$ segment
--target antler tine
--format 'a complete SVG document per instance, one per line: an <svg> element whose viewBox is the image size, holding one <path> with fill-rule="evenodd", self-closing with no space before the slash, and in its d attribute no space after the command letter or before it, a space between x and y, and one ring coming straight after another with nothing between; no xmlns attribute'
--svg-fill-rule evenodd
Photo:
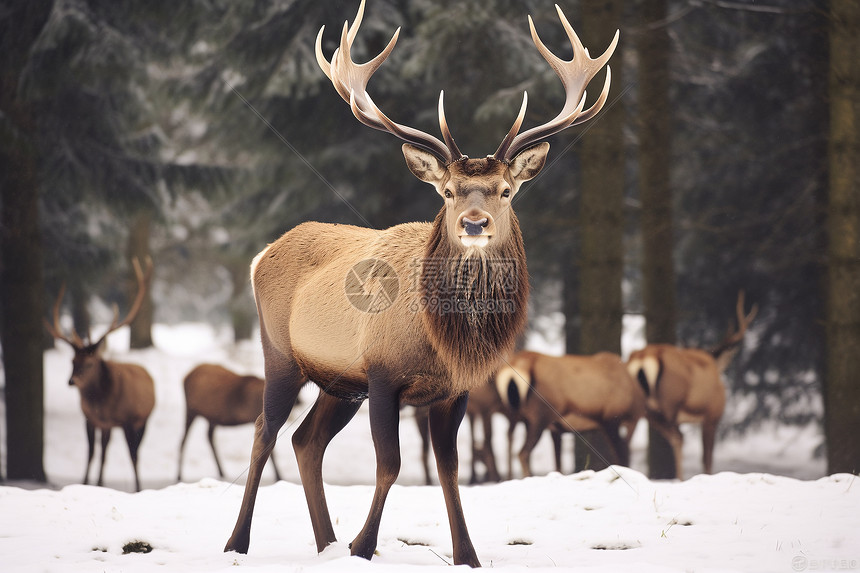
<svg viewBox="0 0 860 573"><path fill-rule="evenodd" d="M44 324L48 332L56 339L62 340L68 343L74 348L83 348L83 342L73 327L71 337L64 335L60 326L59 311L66 287L65 283L62 283L59 294L54 304L52 314L53 324L44 318Z"/></svg>
<svg viewBox="0 0 860 573"><path fill-rule="evenodd" d="M351 47L363 18L365 0L362 0L356 18L351 26L345 23L341 35L340 47L335 50L330 62L326 60L322 52L322 37L325 27L321 28L317 36L315 47L317 60L322 70L331 81L339 95L348 103L357 119L362 123L375 129L388 132L408 142L423 148L435 154L447 164L462 156L454 141L444 119L444 111L440 107L440 124L445 140L445 144L434 136L413 128L393 122L375 105L366 90L369 79L387 58L393 49L399 36L400 28L397 29L385 49L377 56L370 61L363 64L356 64L351 57Z"/></svg>
<svg viewBox="0 0 860 573"><path fill-rule="evenodd" d="M745 299L745 294L744 290L739 290L736 306L736 312L738 324L738 329L742 336L744 332L745 332L757 313L758 309L757 303L752 306L749 314L744 315Z"/></svg>
<svg viewBox="0 0 860 573"><path fill-rule="evenodd" d="M562 60L553 54L540 39L530 15L528 19L531 35L537 49L561 80L566 92L566 99L563 108L555 118L544 124L517 135L519 119L515 122L516 129L511 130L494 156L498 159L509 161L523 148L548 137L572 125L583 123L597 114L606 102L611 81L611 70L606 64L616 48L619 37L618 30L610 45L604 53L597 58L592 58L558 5L556 5L557 12L573 48L573 58L568 61ZM585 89L596 73L606 65L607 75L600 97L589 109L583 112L586 95Z"/></svg>
<svg viewBox="0 0 860 573"><path fill-rule="evenodd" d="M148 255L146 259L147 267L145 273L141 268L139 261L136 257L132 261L136 277L138 290L131 308L125 318L119 322L119 308L114 304L114 317L108 329L99 339L94 345L99 346L109 334L120 328L129 324L134 320L142 305L147 288L149 282L153 271L153 266L151 258Z"/></svg>

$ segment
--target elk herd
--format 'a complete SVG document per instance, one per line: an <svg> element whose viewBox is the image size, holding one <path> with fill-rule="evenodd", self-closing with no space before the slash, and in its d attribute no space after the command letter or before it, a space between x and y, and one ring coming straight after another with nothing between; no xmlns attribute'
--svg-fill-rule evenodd
<svg viewBox="0 0 860 573"><path fill-rule="evenodd" d="M712 351L654 344L632 353L626 364L618 354L552 356L514 348L526 325L529 288L523 239L512 201L524 183L535 178L547 162L549 136L595 117L607 101L612 76L607 64L618 42L618 32L601 55L592 59L558 6L558 16L574 51L571 61L560 60L541 42L530 16L528 20L534 45L560 79L567 98L555 119L520 133L526 110L527 95L512 126L493 155L473 159L460 152L446 120L441 93L437 113L442 139L394 121L379 109L366 91L369 80L394 49L399 29L379 55L364 64L355 64L350 53L365 11L363 0L353 24L344 24L338 46L328 60L322 52L323 26L316 39L316 54L319 66L360 123L403 139L402 150L407 168L440 196L441 208L432 223L404 223L384 230L309 222L291 229L253 258L250 280L259 317L266 380L238 375L214 364L199 365L185 377L186 424L180 447L178 477L189 426L198 415L209 421L208 436L219 475L224 475L213 440L214 427L256 422L244 495L226 551L248 552L255 501L262 471L304 384L314 382L321 392L291 438L318 552L336 540L323 487L322 458L329 443L352 419L366 399L376 462L376 485L365 524L349 546L352 554L369 559L374 555L384 503L401 467L399 424L402 407L415 406L427 482L431 481L428 458L431 445L449 519L454 563L481 566L468 533L458 487L457 431L466 415L472 429L472 482L502 479L492 447L493 415L500 414L509 420L507 477L512 477L515 456L523 476L532 476L531 453L546 429L554 440L556 469L561 469L562 434L589 435L603 446L592 453L606 464L629 464L631 436L643 417L670 442L681 479L681 423L694 422L702 425L704 471L711 472L715 432L726 402L721 373L737 350L756 311L745 314L742 294L736 303L737 327ZM99 351L106 334L94 343L63 334L59 323L60 291L48 331L74 348L72 384L79 388L89 443L88 475L97 429L101 432L102 453L99 484L111 428L122 427L128 444L138 490L137 453L155 397L152 379L142 367L104 360ZM385 307L363 306L344 294L345 276L368 261L376 284L401 280ZM139 291L125 320L115 316L108 333L130 323L138 310L153 266L135 264ZM586 109L586 85L605 67L605 82L595 103ZM512 452L514 427L524 426L525 438L516 456ZM475 439L480 425L483 443Z"/></svg>

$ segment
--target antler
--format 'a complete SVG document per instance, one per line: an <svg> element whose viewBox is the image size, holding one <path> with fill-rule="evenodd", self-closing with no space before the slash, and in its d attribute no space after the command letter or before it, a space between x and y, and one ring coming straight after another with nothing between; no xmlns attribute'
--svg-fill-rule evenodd
<svg viewBox="0 0 860 573"><path fill-rule="evenodd" d="M573 47L573 58L569 61L564 61L554 55L540 40L531 17L528 18L532 38L538 50L562 81L566 94L566 100L563 109L553 120L517 135L523 121L527 104L527 94L524 93L523 102L518 116L513 126L492 157L506 162L511 160L519 151L568 127L582 123L594 117L602 108L607 99L611 81L611 69L606 65L606 78L600 97L589 109L583 112L586 87L600 69L604 67L612 55L619 39L618 30L605 53L593 60L557 4L556 9L563 26Z"/></svg>
<svg viewBox="0 0 860 573"><path fill-rule="evenodd" d="M62 300L64 296L66 286L64 282L60 289L57 299L54 304L52 316L53 318L53 324L44 319L44 324L48 332L56 339L62 340L68 343L74 348L79 349L85 345L73 326L70 337L63 334L62 329L60 325L59 312Z"/></svg>
<svg viewBox="0 0 860 573"><path fill-rule="evenodd" d="M116 304L113 308L114 312L114 317L111 324L108 329L94 344L94 346L99 346L109 334L120 328L129 324L134 320L142 305L147 286L152 274L153 266L151 258L147 256L146 260L147 266L146 272L142 271L140 264L137 258L132 259L132 261L137 281L138 290L136 296L128 313L123 321L119 321L119 310Z"/></svg>
<svg viewBox="0 0 860 573"><path fill-rule="evenodd" d="M342 33L340 46L333 54L330 62L325 59L321 45L325 25L321 28L316 39L315 50L318 63L325 74L332 82L337 92L350 106L356 118L367 126L393 134L403 140L434 153L447 164L464 157L451 136L444 113L443 98L444 92L440 93L438 108L440 126L445 143L431 135L413 128L393 122L373 102L366 90L369 79L387 58L393 49L399 35L400 27L396 30L392 38L384 50L377 56L365 64L357 64L352 61L350 50L363 18L365 0L362 0L357 15L351 27L345 21Z"/></svg>
<svg viewBox="0 0 860 573"><path fill-rule="evenodd" d="M759 307L755 304L751 307L749 314L744 315L745 298L745 294L743 290L739 290L736 306L736 316L738 325L737 330L733 332L734 328L730 327L726 336L722 342L710 351L712 355L717 356L736 345L744 338L746 330L756 315Z"/></svg>

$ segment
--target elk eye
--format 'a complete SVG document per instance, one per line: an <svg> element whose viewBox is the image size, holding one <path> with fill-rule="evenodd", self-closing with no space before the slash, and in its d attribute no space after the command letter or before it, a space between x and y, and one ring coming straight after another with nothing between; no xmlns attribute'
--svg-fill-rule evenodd
<svg viewBox="0 0 860 573"><path fill-rule="evenodd" d="M502 192L501 197L504 198L510 197L511 191L509 188L507 188Z"/></svg>
<svg viewBox="0 0 860 573"><path fill-rule="evenodd" d="M448 199L453 198L453 194L450 190L446 189L444 195L446 199Z"/></svg>

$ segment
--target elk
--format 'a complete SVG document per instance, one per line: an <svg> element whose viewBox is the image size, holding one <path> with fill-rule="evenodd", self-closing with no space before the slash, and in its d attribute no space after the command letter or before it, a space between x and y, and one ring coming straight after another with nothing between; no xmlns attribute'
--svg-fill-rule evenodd
<svg viewBox="0 0 860 573"><path fill-rule="evenodd" d="M94 454L96 429L101 433L101 455L97 485L102 486L106 450L110 440L112 427L121 427L124 432L133 467L136 491L141 491L137 465L139 447L143 437L147 421L155 403L154 383L148 372L142 366L105 360L101 355L102 345L108 334L132 322L140 309L152 271L152 262L148 259L146 273L142 270L138 261L134 258L133 263L137 281L137 294L125 319L119 321L119 309L114 305L114 318L107 331L96 342L84 341L73 327L70 335L63 334L59 319L59 311L65 290L64 284L53 307L53 323L45 321L46 330L56 339L63 340L74 349L73 369L69 382L69 386L77 386L80 393L81 407L85 417L88 443L88 459L83 483L88 485L90 468Z"/></svg>
<svg viewBox="0 0 860 573"><path fill-rule="evenodd" d="M455 564L480 565L466 527L457 483L458 461L456 437L470 390L484 383L515 343L527 320L528 278L522 236L511 202L523 183L535 177L543 167L549 146L543 139L596 115L608 97L609 69L600 99L584 112L586 85L608 60L617 42L617 35L604 55L592 60L559 9L559 15L575 49L572 62L560 61L541 43L530 20L532 36L538 48L562 80L568 97L561 113L550 122L518 134L525 112L526 96L515 123L492 156L472 160L460 152L448 128L440 94L438 112L444 143L430 134L393 122L375 105L365 90L369 79L394 49L399 29L379 56L362 66L352 62L350 50L363 16L364 0L352 25L343 26L339 47L327 62L321 48L324 26L316 38L318 64L361 123L404 139L402 150L408 167L417 178L432 185L444 202L433 223L405 223L384 230L308 222L291 229L256 256L251 265L252 284L260 321L266 380L263 414L258 418L247 482L237 521L224 551L248 552L253 510L262 467L303 383L312 379L321 389L319 397L292 438L318 551L336 541L323 490L321 464L326 445L350 420L366 398L376 458L376 487L365 524L350 545L351 554L370 559L375 551L384 501L400 470L398 423L401 405L429 406L430 435L449 520Z"/></svg>
<svg viewBox="0 0 860 573"><path fill-rule="evenodd" d="M612 353L604 352L589 356L568 355L552 356L530 351L515 354L507 366L499 371L496 380L500 395L504 397L513 413L526 427L525 441L518 455L524 477L531 476L530 455L545 430L549 428L553 435L556 469L561 472L560 445L561 433L598 430L607 440L609 451L607 462L629 465L629 443L638 422L645 413L643 394L629 374L620 356Z"/></svg>
<svg viewBox="0 0 860 573"><path fill-rule="evenodd" d="M749 314L744 315L744 294L740 291L736 305L737 330L729 332L723 341L710 351L663 344L651 344L630 354L627 365L628 371L639 383L645 394L648 421L671 445L675 461L675 474L678 479L683 479L682 466L682 452L683 438L679 425L683 423L701 423L703 446L703 465L705 473L710 474L713 468L713 451L717 426L723 414L726 400L724 386L721 375L739 349L747 329L757 312L757 305L753 305Z"/></svg>
<svg viewBox="0 0 860 573"><path fill-rule="evenodd" d="M186 401L186 422L185 431L179 447L179 461L177 481L181 481L184 449L190 427L197 416L201 416L209 422L207 435L218 472L219 477L224 478L224 473L214 444L214 431L217 426L234 426L256 422L263 408L264 380L256 376L242 376L222 366L213 364L200 364L190 371L184 379L184 390ZM281 481L273 451L271 457L276 479Z"/></svg>

